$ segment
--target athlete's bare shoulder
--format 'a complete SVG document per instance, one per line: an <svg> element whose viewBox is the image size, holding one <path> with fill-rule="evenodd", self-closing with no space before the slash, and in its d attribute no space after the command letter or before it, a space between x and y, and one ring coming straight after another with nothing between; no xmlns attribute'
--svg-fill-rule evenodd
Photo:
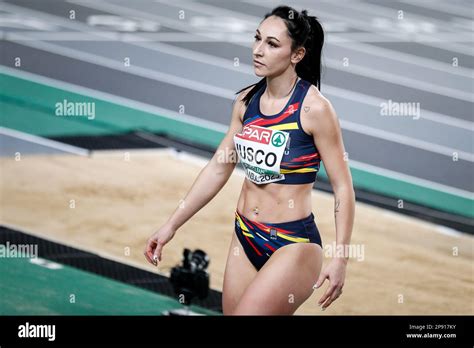
<svg viewBox="0 0 474 348"><path fill-rule="evenodd" d="M301 124L303 129L306 133L311 135L313 133L312 131L317 123L321 122L321 118L328 117L332 112L333 108L330 101L323 95L315 85L311 85L303 101L300 114Z"/></svg>
<svg viewBox="0 0 474 348"><path fill-rule="evenodd" d="M317 110L324 109L324 108L329 106L330 102L319 90L316 86L312 84L309 88L303 102L303 106L308 106Z"/></svg>

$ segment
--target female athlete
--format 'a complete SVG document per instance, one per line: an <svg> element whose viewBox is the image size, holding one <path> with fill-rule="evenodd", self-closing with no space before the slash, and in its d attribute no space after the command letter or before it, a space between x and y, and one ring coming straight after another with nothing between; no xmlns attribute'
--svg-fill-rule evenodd
<svg viewBox="0 0 474 348"><path fill-rule="evenodd" d="M338 118L331 104L321 93L321 54L324 41L324 31L316 17L308 15L306 10L299 12L289 6L279 6L266 15L256 30L253 54L255 74L262 78L259 82L241 90L235 100L229 129L213 157L199 174L184 200L162 227L149 238L145 251L146 259L156 266L161 259L163 246L173 238L177 230L216 195L226 183L239 159L246 175L236 207L234 231L227 258L222 295L223 315L292 315L327 278L330 284L318 302L323 311L341 295L345 277L348 255L334 256L322 271L323 254L321 237L312 212L312 189L322 160L334 192L335 201L336 247L342 249L350 243L355 210L355 196Z"/></svg>

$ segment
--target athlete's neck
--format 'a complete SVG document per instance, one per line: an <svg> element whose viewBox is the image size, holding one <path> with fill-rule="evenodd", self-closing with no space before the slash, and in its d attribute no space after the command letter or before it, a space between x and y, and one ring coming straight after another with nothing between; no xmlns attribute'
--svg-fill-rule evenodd
<svg viewBox="0 0 474 348"><path fill-rule="evenodd" d="M284 73L278 76L274 77L266 77L266 88L265 93L267 98L276 100L286 98L292 91L298 77L294 69L289 69Z"/></svg>

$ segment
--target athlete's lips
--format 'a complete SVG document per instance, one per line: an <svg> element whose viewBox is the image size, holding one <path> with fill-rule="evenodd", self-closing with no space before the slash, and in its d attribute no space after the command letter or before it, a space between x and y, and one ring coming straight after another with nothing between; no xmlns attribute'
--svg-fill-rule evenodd
<svg viewBox="0 0 474 348"><path fill-rule="evenodd" d="M266 65L264 64L259 61L254 59L253 62L256 64L264 66Z"/></svg>

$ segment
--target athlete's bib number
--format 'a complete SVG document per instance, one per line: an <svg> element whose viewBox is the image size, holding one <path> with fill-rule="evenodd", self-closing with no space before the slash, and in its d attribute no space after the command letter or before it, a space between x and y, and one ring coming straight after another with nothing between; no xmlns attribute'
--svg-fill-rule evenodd
<svg viewBox="0 0 474 348"><path fill-rule="evenodd" d="M244 126L242 132L234 135L234 141L239 158L244 167L248 179L257 184L263 184L282 180L286 179L284 175L280 173L280 165L288 140L289 136L288 132L278 130L274 130L258 126Z"/></svg>

